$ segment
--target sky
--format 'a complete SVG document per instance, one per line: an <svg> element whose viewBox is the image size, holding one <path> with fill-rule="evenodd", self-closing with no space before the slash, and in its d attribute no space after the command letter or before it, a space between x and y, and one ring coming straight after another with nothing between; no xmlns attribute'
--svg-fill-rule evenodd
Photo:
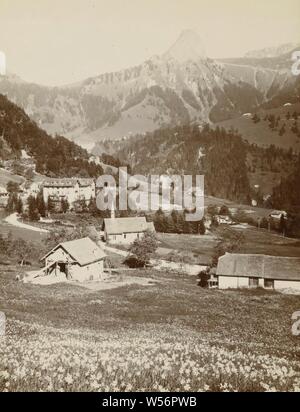
<svg viewBox="0 0 300 412"><path fill-rule="evenodd" d="M288 42L300 42L300 0L295 0L0 0L0 50L6 54L7 70L16 74L27 81L53 86L73 83L102 73L114 71L139 64L154 55L164 53L176 40L183 30L192 29L200 35L208 56L213 57L237 57L243 55L249 50L278 45Z"/></svg>

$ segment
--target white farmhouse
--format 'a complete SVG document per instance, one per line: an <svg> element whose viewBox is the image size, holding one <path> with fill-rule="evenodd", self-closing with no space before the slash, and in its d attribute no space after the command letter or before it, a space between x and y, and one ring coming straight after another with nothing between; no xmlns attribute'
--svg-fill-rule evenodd
<svg viewBox="0 0 300 412"><path fill-rule="evenodd" d="M145 217L135 217L117 218L111 217L113 218L104 219L104 223L103 228L105 241L111 244L123 244L128 245L132 243L137 239L139 239L143 237L146 231L155 231L153 222L147 222Z"/></svg>
<svg viewBox="0 0 300 412"><path fill-rule="evenodd" d="M233 254L227 253L219 258L216 274L219 289L238 288L253 288L260 287L268 289L295 289L300 290L300 258L288 257L283 257L253 254Z"/></svg>
<svg viewBox="0 0 300 412"><path fill-rule="evenodd" d="M59 244L45 255L41 260L45 262L45 266L41 271L42 276L48 276L62 280L73 280L83 282L83 281L100 280L105 279L104 268L104 259L106 256L102 249L94 242L90 238L86 237L87 238L78 239L71 241L64 242Z"/></svg>

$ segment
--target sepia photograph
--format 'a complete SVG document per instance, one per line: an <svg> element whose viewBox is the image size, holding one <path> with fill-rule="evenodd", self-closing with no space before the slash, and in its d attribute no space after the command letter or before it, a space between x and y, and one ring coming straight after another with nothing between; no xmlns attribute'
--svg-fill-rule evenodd
<svg viewBox="0 0 300 412"><path fill-rule="evenodd" d="M0 0L0 384L1 400L13 393L89 393L98 408L199 407L204 393L300 392L300 0Z"/></svg>

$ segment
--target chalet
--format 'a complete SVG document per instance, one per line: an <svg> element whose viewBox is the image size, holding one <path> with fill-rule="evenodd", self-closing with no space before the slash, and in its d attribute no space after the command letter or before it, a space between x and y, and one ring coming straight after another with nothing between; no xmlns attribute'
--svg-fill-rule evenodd
<svg viewBox="0 0 300 412"><path fill-rule="evenodd" d="M146 231L155 231L153 222L147 222L145 217L135 217L117 218L111 217L113 218L104 219L104 237L105 241L111 244L125 244L127 245L133 243L137 239L139 239L143 237Z"/></svg>
<svg viewBox="0 0 300 412"><path fill-rule="evenodd" d="M300 258L271 256L266 255L248 254L233 254L227 253L219 258L216 274L219 289L236 288L253 288L260 287L268 289L296 289L300 290Z"/></svg>
<svg viewBox="0 0 300 412"><path fill-rule="evenodd" d="M67 200L71 207L76 202L84 200L87 204L91 198L95 198L96 192L95 183L93 179L73 178L69 179L55 179L47 181L43 183L43 197L45 202L47 202L49 198L55 201Z"/></svg>
<svg viewBox="0 0 300 412"><path fill-rule="evenodd" d="M106 256L102 249L94 242L90 238L86 237L87 238L78 239L71 241L64 242L59 244L46 254L41 260L45 262L45 267L39 272L43 276L50 276L54 278L57 277L62 280L74 280L78 281L101 280L105 277L104 272L104 259Z"/></svg>

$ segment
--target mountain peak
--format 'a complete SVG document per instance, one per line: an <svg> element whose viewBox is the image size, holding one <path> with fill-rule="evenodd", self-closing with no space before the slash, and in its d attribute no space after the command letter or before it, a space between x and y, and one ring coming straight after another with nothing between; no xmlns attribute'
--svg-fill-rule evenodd
<svg viewBox="0 0 300 412"><path fill-rule="evenodd" d="M198 34L191 30L184 30L176 41L167 52L164 57L168 58L172 58L182 63L189 60L193 60L202 59L206 58L206 54L200 37Z"/></svg>

